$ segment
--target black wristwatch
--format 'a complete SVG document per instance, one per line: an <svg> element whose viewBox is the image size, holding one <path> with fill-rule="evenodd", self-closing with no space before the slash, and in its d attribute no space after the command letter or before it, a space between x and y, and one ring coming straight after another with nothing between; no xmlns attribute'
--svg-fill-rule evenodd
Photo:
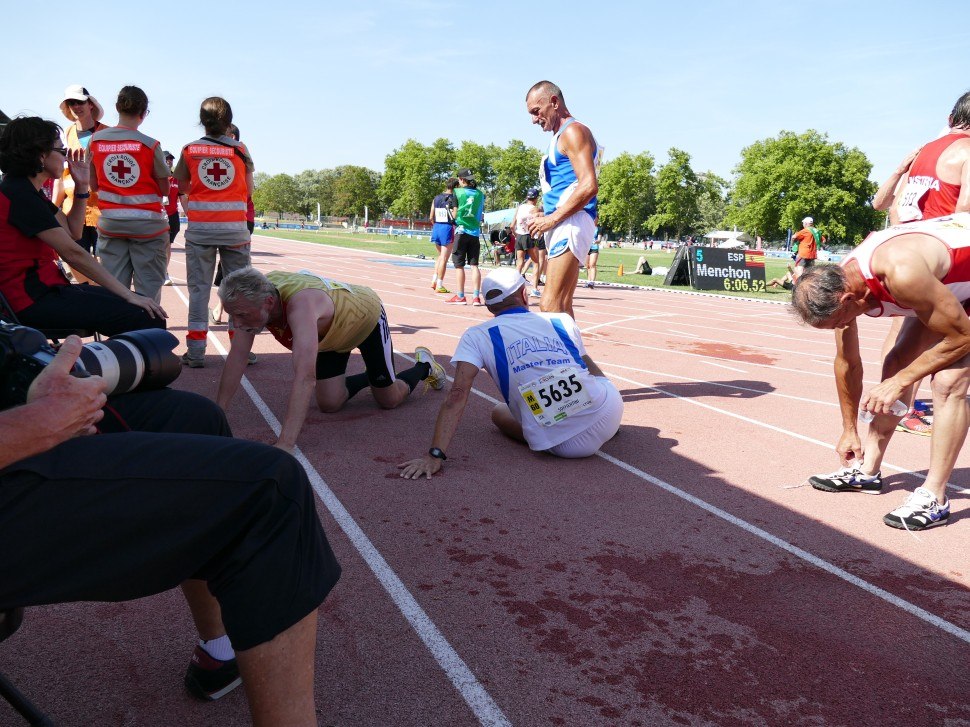
<svg viewBox="0 0 970 727"><path fill-rule="evenodd" d="M444 452L438 448L433 447L429 450L428 454L433 457L439 459L443 461L448 460Z"/></svg>

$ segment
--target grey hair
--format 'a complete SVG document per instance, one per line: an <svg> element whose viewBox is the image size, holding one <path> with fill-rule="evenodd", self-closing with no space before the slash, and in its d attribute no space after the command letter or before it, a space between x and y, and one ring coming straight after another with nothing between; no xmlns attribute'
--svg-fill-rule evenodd
<svg viewBox="0 0 970 727"><path fill-rule="evenodd" d="M248 267L235 271L224 277L219 287L218 294L223 303L227 304L242 300L252 303L260 303L268 296L273 295L277 292L275 287L264 274L251 267Z"/></svg>
<svg viewBox="0 0 970 727"><path fill-rule="evenodd" d="M543 80L534 84L527 93L526 99L534 92L541 92L549 95L558 97L561 102L565 105L564 97L559 86L547 80Z"/></svg>
<svg viewBox="0 0 970 727"><path fill-rule="evenodd" d="M841 298L847 291L847 281L844 269L838 265L815 265L804 272L795 282L792 293L792 304L795 314L804 322L816 328L836 313L842 305Z"/></svg>

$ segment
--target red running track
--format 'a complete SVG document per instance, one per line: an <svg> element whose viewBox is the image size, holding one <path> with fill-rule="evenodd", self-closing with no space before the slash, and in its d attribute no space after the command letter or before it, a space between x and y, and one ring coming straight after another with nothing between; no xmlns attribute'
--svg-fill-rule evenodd
<svg viewBox="0 0 970 727"><path fill-rule="evenodd" d="M589 352L620 387L626 405L621 433L595 458L569 462L534 453L503 438L488 422L496 391L483 372L442 476L414 482L399 479L395 464L426 451L442 392L419 393L395 411L379 411L365 391L337 415L310 414L298 444L320 497L319 514L345 570L341 582L323 606L317 655L316 695L321 725L783 725L970 724L970 565L966 491L968 456L962 453L953 476L951 523L918 536L884 527L880 520L916 486L928 460L929 439L898 434L886 456L884 493L877 497L824 494L803 485L807 475L837 468L832 446L840 429L831 369L832 334L797 326L781 305L672 292L604 287L577 291L577 315ZM30 609L22 632L0 646L0 668L65 725L232 725L249 723L242 690L214 704L197 704L181 692L181 678L192 646L193 628L177 592L124 604L75 604ZM265 271L307 269L376 288L385 302L402 368L416 345L428 345L446 366L464 328L489 316L484 308L446 306L430 289L431 262L257 237L254 263ZM289 355L266 333L256 339L260 362L247 372L252 396L241 390L228 413L237 435L271 443L289 384ZM229 346L224 327L215 326L206 369L184 371L176 385L213 396L221 369L217 346ZM861 329L868 386L874 384L885 322L866 320ZM179 285L163 292L172 331L184 336L187 296ZM172 276L184 281L182 250L175 250ZM17 724L6 705L0 705L0 724Z"/></svg>

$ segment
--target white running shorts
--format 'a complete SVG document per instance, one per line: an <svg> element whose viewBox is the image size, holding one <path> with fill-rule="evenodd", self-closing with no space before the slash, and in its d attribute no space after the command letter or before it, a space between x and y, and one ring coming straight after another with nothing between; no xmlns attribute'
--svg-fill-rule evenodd
<svg viewBox="0 0 970 727"><path fill-rule="evenodd" d="M607 388L607 396L602 406L597 410L594 421L582 432L565 441L545 451L561 458L581 458L590 456L597 452L605 442L609 441L617 433L622 419L623 407L622 397L614 385L604 377L598 377Z"/></svg>
<svg viewBox="0 0 970 727"><path fill-rule="evenodd" d="M582 209L560 222L556 227L544 234L548 258L554 258L568 251L572 252L580 263L584 264L595 237L595 227L593 219L586 211Z"/></svg>

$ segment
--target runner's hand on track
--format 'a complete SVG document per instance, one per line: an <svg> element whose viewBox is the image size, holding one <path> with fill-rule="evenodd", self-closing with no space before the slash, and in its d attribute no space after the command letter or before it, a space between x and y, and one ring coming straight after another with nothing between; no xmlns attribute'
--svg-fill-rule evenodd
<svg viewBox="0 0 970 727"><path fill-rule="evenodd" d="M398 468L403 470L399 476L406 479L416 479L423 475L430 479L432 475L441 470L442 466L442 460L426 454L424 457L413 459L398 465Z"/></svg>

